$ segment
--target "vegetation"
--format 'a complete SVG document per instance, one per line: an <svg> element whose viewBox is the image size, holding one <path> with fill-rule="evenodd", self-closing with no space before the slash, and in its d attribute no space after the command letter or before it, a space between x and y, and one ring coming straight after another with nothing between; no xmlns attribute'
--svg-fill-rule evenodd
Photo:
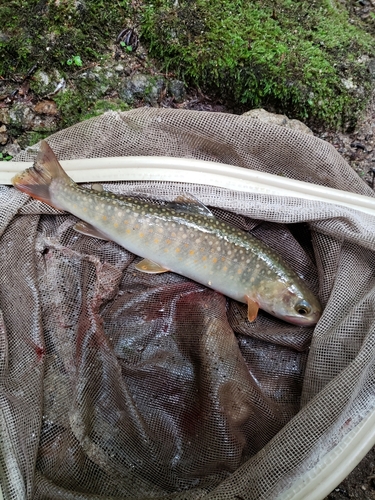
<svg viewBox="0 0 375 500"><path fill-rule="evenodd" d="M137 2L126 0L8 0L1 9L0 30L0 76L4 79L22 79L35 66L47 72L57 70L68 82L67 90L54 96L62 116L61 126L66 126L104 108L105 91L98 92L89 78L80 78L80 72L86 71L94 61L104 64L109 59L118 34L125 28L137 26L138 34L165 70L189 84L214 93L244 107L270 107L294 117L313 123L346 128L355 122L368 101L373 85L372 76L369 71L369 62L375 55L374 37L350 20L345 6L337 0L222 0L144 0ZM132 54L132 47L121 40L118 45L125 53ZM119 99L115 104L125 107Z"/></svg>
<svg viewBox="0 0 375 500"><path fill-rule="evenodd" d="M75 89L76 90L69 90L56 96L55 100L59 108L64 111L61 117L61 128L67 127L73 124L101 114L107 111L112 110L123 111L129 109L128 105L119 99L111 100L103 99L87 90L86 82L82 80Z"/></svg>
<svg viewBox="0 0 375 500"><path fill-rule="evenodd" d="M44 69L49 69L53 68L64 71L75 71L77 66L101 59L103 53L107 52L109 44L114 41L121 30L129 12L128 0L113 0L109 2L102 0L8 0L1 5L0 42L0 74L5 78L16 74L25 75L36 64Z"/></svg>
<svg viewBox="0 0 375 500"><path fill-rule="evenodd" d="M367 60L375 55L373 37L349 21L347 12L338 2L321 0L296 1L290 0L217 1L213 0L180 0L176 3L169 0L146 0L143 22L143 35L150 45L151 54L159 58L167 70L177 72L178 76L189 82L251 107L271 105L288 114L305 120L311 118L336 127L354 120L366 104L372 84L367 65Z"/></svg>

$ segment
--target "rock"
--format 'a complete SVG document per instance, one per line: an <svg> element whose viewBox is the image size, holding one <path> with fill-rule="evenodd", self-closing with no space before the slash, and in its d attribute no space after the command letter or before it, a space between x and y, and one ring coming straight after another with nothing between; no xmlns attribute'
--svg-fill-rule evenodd
<svg viewBox="0 0 375 500"><path fill-rule="evenodd" d="M314 135L314 134L310 128L302 122L296 119L290 119L288 124L286 126L291 129L296 130L309 135Z"/></svg>
<svg viewBox="0 0 375 500"><path fill-rule="evenodd" d="M80 91L83 92L89 93L91 100L101 99L110 91L119 87L120 83L119 74L114 70L112 68L104 67L98 65L82 73L78 76Z"/></svg>
<svg viewBox="0 0 375 500"><path fill-rule="evenodd" d="M36 131L42 132L43 131L53 132L53 131L57 130L57 122L55 117L53 116L46 115L44 116L36 115L32 121L31 130Z"/></svg>
<svg viewBox="0 0 375 500"><path fill-rule="evenodd" d="M174 99L177 103L179 103L183 102L186 98L186 91L184 83L181 81L175 79L170 81L169 81L167 86L168 92Z"/></svg>
<svg viewBox="0 0 375 500"><path fill-rule="evenodd" d="M373 80L374 78L375 80L375 58L371 58L373 59L370 59L367 65L368 70Z"/></svg>
<svg viewBox="0 0 375 500"><path fill-rule="evenodd" d="M119 93L120 97L128 104L133 104L137 99L141 99L153 106L157 107L161 92L165 84L165 79L161 77L148 76L137 73L130 77L124 79L124 88Z"/></svg>
<svg viewBox="0 0 375 500"><path fill-rule="evenodd" d="M86 11L87 11L87 6L84 0L75 0L74 5L74 6L78 12L83 13Z"/></svg>
<svg viewBox="0 0 375 500"><path fill-rule="evenodd" d="M15 143L11 143L5 146L3 150L3 153L9 154L10 156L14 157L20 153L21 152L21 148L18 143L14 142Z"/></svg>
<svg viewBox="0 0 375 500"><path fill-rule="evenodd" d="M62 78L61 74L55 69L48 73L44 71L39 70L35 73L30 81L30 87L37 95L41 96L45 96L54 92Z"/></svg>
<svg viewBox="0 0 375 500"><path fill-rule="evenodd" d="M0 145L4 145L6 144L8 140L8 136L6 132L6 130L7 130L5 125L2 125L0 128Z"/></svg>
<svg viewBox="0 0 375 500"><path fill-rule="evenodd" d="M354 83L352 78L350 77L351 78L343 79L341 81L342 83L347 90L357 89L357 85Z"/></svg>
<svg viewBox="0 0 375 500"><path fill-rule="evenodd" d="M5 43L9 41L10 41L11 37L7 34L4 32L0 31L0 44L1 42Z"/></svg>
<svg viewBox="0 0 375 500"><path fill-rule="evenodd" d="M46 86L49 85L50 81L50 79L47 73L41 70L35 74L33 79Z"/></svg>
<svg viewBox="0 0 375 500"><path fill-rule="evenodd" d="M7 143L8 139L8 135L5 133L0 133L0 145L5 145Z"/></svg>
<svg viewBox="0 0 375 500"><path fill-rule="evenodd" d="M8 108L0 108L0 122L4 124L8 124L10 123L9 110Z"/></svg>
<svg viewBox="0 0 375 500"><path fill-rule="evenodd" d="M118 73L123 73L125 70L125 65L118 63L120 64L115 65L113 69Z"/></svg>
<svg viewBox="0 0 375 500"><path fill-rule="evenodd" d="M9 111L10 120L10 124L16 128L24 130L45 131L53 131L57 129L57 124L56 119L54 115L50 116L49 115L43 116L36 114L30 104L22 103L16 103Z"/></svg>
<svg viewBox="0 0 375 500"><path fill-rule="evenodd" d="M32 127L35 116L32 110L30 105L23 103L17 103L9 109L9 114L10 120L9 124L19 129L30 130Z"/></svg>
<svg viewBox="0 0 375 500"><path fill-rule="evenodd" d="M37 103L34 108L34 112L38 114L44 114L54 116L58 115L58 111L56 103L52 100L44 100Z"/></svg>
<svg viewBox="0 0 375 500"><path fill-rule="evenodd" d="M254 119L257 119L263 122L280 126L296 130L305 134L314 135L310 128L300 121L295 119L290 119L285 115L271 113L261 108L257 109L254 109L244 113L243 116L247 116Z"/></svg>

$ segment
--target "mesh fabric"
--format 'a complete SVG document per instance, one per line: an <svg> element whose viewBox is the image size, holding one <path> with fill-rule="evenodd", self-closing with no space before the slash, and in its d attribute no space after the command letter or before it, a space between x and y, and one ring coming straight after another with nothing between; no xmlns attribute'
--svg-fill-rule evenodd
<svg viewBox="0 0 375 500"><path fill-rule="evenodd" d="M211 207L216 216L252 233L280 253L320 297L325 311L315 330L290 325L261 312L255 323L249 323L245 306L176 274L147 275L137 272L134 266L140 259L118 245L76 233L72 228L77 218L59 212L9 187L0 188L0 478L6 499L235 499L275 499L301 473L310 468L374 407L375 222L372 217L347 208L306 200L245 193L209 186L150 181L107 184L103 187L117 193L140 192L168 201L187 191ZM124 113L110 112L55 134L47 140L59 159L139 155L157 155L206 159L249 168L371 196L372 192L328 143L295 131L228 114L142 108ZM17 161L34 159L37 146L19 154Z"/></svg>

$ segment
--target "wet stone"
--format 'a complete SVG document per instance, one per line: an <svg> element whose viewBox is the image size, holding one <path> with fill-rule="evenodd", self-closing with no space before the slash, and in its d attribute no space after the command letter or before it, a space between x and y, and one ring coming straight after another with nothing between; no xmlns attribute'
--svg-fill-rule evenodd
<svg viewBox="0 0 375 500"><path fill-rule="evenodd" d="M121 98L128 104L133 104L137 99L141 99L152 106L157 106L162 91L165 86L165 82L164 78L158 77L148 76L140 74L136 74L132 76L124 79L124 87L119 93Z"/></svg>
<svg viewBox="0 0 375 500"><path fill-rule="evenodd" d="M184 83L182 81L174 79L168 82L168 94L173 97L176 102L179 103L183 102L186 98L186 91Z"/></svg>

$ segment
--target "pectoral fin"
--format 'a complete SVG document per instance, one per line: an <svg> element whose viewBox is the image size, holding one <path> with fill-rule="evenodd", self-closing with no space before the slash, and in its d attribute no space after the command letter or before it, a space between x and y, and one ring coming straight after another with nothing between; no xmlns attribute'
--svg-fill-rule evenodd
<svg viewBox="0 0 375 500"><path fill-rule="evenodd" d="M74 230L79 233L89 236L108 241L109 240L108 236L105 235L93 226L83 221L78 221L73 227Z"/></svg>
<svg viewBox="0 0 375 500"><path fill-rule="evenodd" d="M144 259L135 265L136 269L142 272L152 274L157 274L162 273L170 271L169 270L152 261L147 259Z"/></svg>
<svg viewBox="0 0 375 500"><path fill-rule="evenodd" d="M253 299L248 296L245 296L248 307L248 320L251 322L253 322L257 317L259 309L259 304L253 300Z"/></svg>

